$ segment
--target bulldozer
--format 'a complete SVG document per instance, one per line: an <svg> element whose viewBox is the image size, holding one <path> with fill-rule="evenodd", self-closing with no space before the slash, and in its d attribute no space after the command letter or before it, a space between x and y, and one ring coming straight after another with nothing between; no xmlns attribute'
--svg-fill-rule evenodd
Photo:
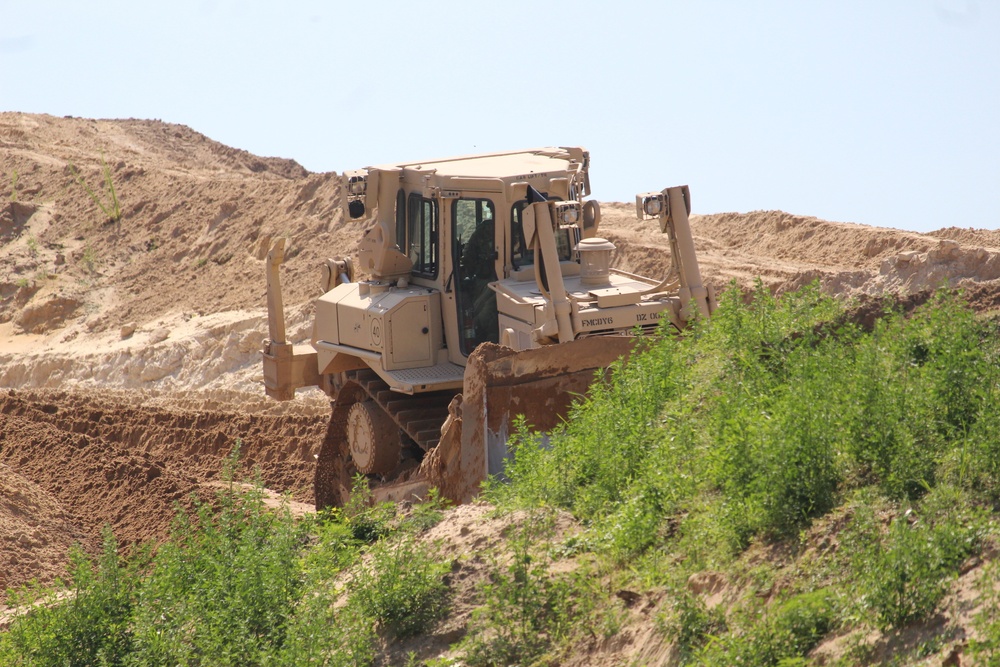
<svg viewBox="0 0 1000 667"><path fill-rule="evenodd" d="M590 153L581 147L549 147L367 167L341 175L344 213L367 224L355 257L328 259L322 267L322 295L316 299L311 343L298 345L287 342L279 276L285 250L283 239L274 242L267 257L268 336L262 351L265 392L276 400L291 400L300 387L319 387L331 398L332 414L317 460L314 491L317 509L345 504L356 483L367 483L377 502L423 499L432 487L456 504L470 501L488 476L502 474L516 418L541 433L557 427L573 403L612 362L629 354L637 337L669 326L680 331L696 318L708 318L716 307L715 291L702 283L690 227L691 195L686 185L636 195L636 215L641 220L656 220L669 239L670 265L665 277L652 279L611 268L615 244L599 236L600 206L590 198Z"/></svg>

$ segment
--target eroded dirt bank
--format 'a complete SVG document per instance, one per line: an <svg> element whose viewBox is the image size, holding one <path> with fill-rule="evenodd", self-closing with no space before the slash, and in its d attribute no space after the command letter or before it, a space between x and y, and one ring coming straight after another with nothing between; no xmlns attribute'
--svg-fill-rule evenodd
<svg viewBox="0 0 1000 667"><path fill-rule="evenodd" d="M177 506L187 506L191 497L219 480L224 458L238 445L242 455L241 477L258 471L262 482L270 489L302 502L312 503L313 456L325 430L325 417L308 411L276 415L246 413L233 403L222 409L192 409L190 398L178 401L126 391L87 391L7 390L0 394L0 472L4 490L0 513L0 590L37 578L46 582L62 572L68 545L77 539L93 550L99 543L101 527L108 525L123 544L165 538Z"/></svg>

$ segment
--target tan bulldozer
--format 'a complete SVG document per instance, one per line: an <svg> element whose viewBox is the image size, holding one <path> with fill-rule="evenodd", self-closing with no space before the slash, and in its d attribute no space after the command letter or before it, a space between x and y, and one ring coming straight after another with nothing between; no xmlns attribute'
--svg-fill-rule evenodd
<svg viewBox="0 0 1000 667"><path fill-rule="evenodd" d="M266 394L278 400L292 400L296 388L318 386L332 398L332 417L316 464L315 493L317 509L344 503L361 474L378 500L421 499L432 486L454 502L470 501L488 475L502 473L513 421L520 415L537 431L553 429L565 417L574 398L586 392L600 370L630 352L636 336L656 330L663 320L680 331L695 317L709 317L715 307L714 291L702 283L688 220L691 202L687 185L636 195L638 219L656 220L669 238L671 267L663 279L651 279L611 268L614 244L598 236L601 209L590 196L589 153L581 148L562 146L377 166L343 174L344 206L349 217L371 219L361 241L356 264L348 258L327 260L310 345L292 345L286 341L279 277L284 250L281 240L270 249L267 271L269 336L262 351Z"/></svg>

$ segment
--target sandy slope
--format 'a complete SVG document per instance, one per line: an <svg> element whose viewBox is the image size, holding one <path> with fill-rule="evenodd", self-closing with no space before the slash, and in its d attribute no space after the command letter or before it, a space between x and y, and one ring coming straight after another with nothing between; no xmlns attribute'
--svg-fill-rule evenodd
<svg viewBox="0 0 1000 667"><path fill-rule="evenodd" d="M267 329L264 314L264 255L272 238L287 236L291 246L283 276L290 332L294 340L306 339L323 258L355 252L361 228L340 211L340 181L337 173L311 174L291 160L258 157L220 144L188 128L154 121L80 119L0 112L0 424L0 591L35 577L49 581L63 570L67 546L77 540L94 550L101 524L109 523L124 542L163 537L173 513L172 505L217 479L221 459L239 438L251 464L259 464L269 487L309 500L312 459L325 427L327 404L318 391L283 405L262 396L258 351ZM732 279L745 287L759 277L777 292L817 280L830 292L847 295L911 292L945 284L971 284L982 305L996 307L1000 290L1000 232L949 228L926 234L832 222L776 211L695 215L692 221L703 275L719 288ZM640 273L659 275L670 261L665 241L653 224L636 222L632 204L604 203L602 233L618 245L617 266ZM109 221L97 202L109 206L112 198L102 179L106 167L123 212L120 222Z"/></svg>

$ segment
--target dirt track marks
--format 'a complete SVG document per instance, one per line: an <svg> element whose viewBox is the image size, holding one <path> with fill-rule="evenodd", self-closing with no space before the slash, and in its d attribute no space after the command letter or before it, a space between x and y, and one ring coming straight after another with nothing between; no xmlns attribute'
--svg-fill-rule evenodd
<svg viewBox="0 0 1000 667"><path fill-rule="evenodd" d="M320 444L326 424L319 418L296 415L266 416L219 411L194 411L126 404L119 395L11 391L0 395L0 461L59 501L75 524L92 540L96 539L102 525L109 524L121 542L162 539L167 533L176 503L184 501L202 485L219 477L223 459L240 440L245 473L258 466L265 486L278 492L291 492L297 501L312 502L313 452Z"/></svg>

